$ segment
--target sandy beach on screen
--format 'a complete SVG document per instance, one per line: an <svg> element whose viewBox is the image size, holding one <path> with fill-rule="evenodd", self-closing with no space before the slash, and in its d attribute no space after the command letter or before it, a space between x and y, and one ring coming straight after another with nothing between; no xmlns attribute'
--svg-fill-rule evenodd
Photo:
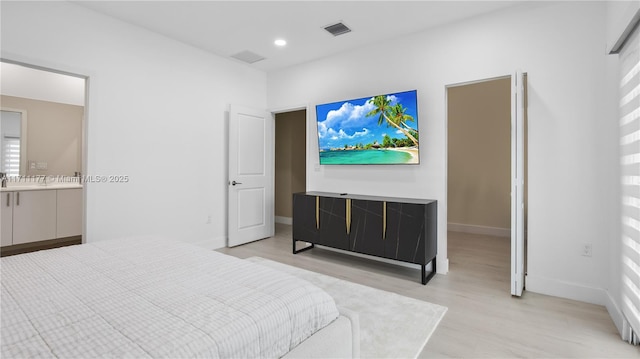
<svg viewBox="0 0 640 359"><path fill-rule="evenodd" d="M411 159L407 162L405 163L415 163L415 164L419 163L419 159L418 148L386 148L389 150L404 152L408 153L411 155Z"/></svg>

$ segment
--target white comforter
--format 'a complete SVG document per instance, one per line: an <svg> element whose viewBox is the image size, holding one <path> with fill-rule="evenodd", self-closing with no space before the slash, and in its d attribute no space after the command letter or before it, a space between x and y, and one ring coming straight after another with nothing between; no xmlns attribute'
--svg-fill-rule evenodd
<svg viewBox="0 0 640 359"><path fill-rule="evenodd" d="M137 238L82 245L1 258L1 358L46 357L81 358L100 357L159 357L170 358L213 357L234 358L279 357L337 318L338 313L333 299L323 291L307 282L282 272L219 253L184 244L151 238Z"/></svg>

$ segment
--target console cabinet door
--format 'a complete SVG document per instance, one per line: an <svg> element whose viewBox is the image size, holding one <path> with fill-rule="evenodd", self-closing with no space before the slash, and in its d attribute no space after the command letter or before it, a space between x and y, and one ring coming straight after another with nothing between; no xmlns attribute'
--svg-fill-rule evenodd
<svg viewBox="0 0 640 359"><path fill-rule="evenodd" d="M391 202L387 204L387 234L385 242L385 255L389 258L415 263L426 264L425 251L425 205L421 204L399 203L393 203Z"/></svg>
<svg viewBox="0 0 640 359"><path fill-rule="evenodd" d="M295 240L305 241L311 243L316 243L319 231L318 226L318 218L316 217L318 196L308 196L302 193L295 193L293 196L293 212L292 235Z"/></svg>
<svg viewBox="0 0 640 359"><path fill-rule="evenodd" d="M351 200L351 226L349 238L350 242L350 250L365 254L377 256L384 256L386 239L384 233L386 216L384 212L386 208L385 202L380 201L358 200Z"/></svg>
<svg viewBox="0 0 640 359"><path fill-rule="evenodd" d="M13 192L2 192L0 198L0 206L1 226L0 241L1 246L8 246L13 244Z"/></svg>
<svg viewBox="0 0 640 359"><path fill-rule="evenodd" d="M325 197L320 197L319 208L319 234L317 244L326 245L331 247L345 250L349 250L349 227L347 221L347 199L343 198Z"/></svg>
<svg viewBox="0 0 640 359"><path fill-rule="evenodd" d="M18 244L46 240L52 239L56 238L56 190L40 190L36 191L32 191L14 192L13 204L13 245Z"/></svg>

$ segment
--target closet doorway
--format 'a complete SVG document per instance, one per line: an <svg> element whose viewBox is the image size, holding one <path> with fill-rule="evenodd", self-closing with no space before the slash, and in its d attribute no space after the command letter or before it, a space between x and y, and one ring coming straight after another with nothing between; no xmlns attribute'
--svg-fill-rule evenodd
<svg viewBox="0 0 640 359"><path fill-rule="evenodd" d="M307 136L306 131L306 109L279 113L275 113L275 217L275 223L292 224L292 194L296 192L302 192L306 191L306 150L307 146L306 141ZM275 230L278 231L278 225Z"/></svg>
<svg viewBox="0 0 640 359"><path fill-rule="evenodd" d="M499 283L500 291L509 291L512 272L511 241L513 221L512 212L512 108L512 76L501 77L447 86L447 157L447 192L448 244L451 271L455 271L457 266L464 266L481 276L488 276ZM526 109L524 113L524 165L526 178ZM526 190L525 186L524 214L525 240L524 250L526 251ZM526 80L523 97L526 102Z"/></svg>

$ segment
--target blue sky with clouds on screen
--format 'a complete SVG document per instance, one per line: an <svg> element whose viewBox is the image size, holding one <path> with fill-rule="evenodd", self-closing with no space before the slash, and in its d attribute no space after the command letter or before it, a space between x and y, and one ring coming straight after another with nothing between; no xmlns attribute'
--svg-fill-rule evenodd
<svg viewBox="0 0 640 359"><path fill-rule="evenodd" d="M371 97L330 103L316 106L316 113L318 121L319 148L326 150L332 148L343 148L345 144L351 146L360 143L365 145L376 140L381 144L385 133L392 138L405 138L405 135L394 127L388 127L385 121L382 125L378 126L379 115L367 117L367 113L374 109L374 105L366 103ZM407 109L406 113L415 119L407 124L416 129L418 119L417 115L416 90L386 95L393 105L399 102Z"/></svg>

